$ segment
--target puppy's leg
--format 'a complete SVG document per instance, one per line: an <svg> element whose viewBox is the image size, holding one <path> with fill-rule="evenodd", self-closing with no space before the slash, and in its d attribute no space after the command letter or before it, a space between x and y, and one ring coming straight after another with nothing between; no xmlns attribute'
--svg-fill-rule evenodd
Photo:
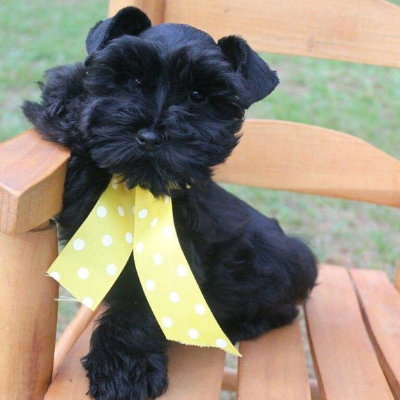
<svg viewBox="0 0 400 400"><path fill-rule="evenodd" d="M25 101L22 108L25 115L35 126L41 134L45 136L47 140L53 141L73 149L82 145L81 133L79 127L86 94L84 83L84 79L86 75L86 68L81 64L67 65L50 69L46 73L46 83L40 83L40 88L42 92L42 100L40 103L36 102Z"/></svg>
<svg viewBox="0 0 400 400"><path fill-rule="evenodd" d="M231 287L239 292L243 290L243 297L246 301L236 305L236 315L226 323L226 334L235 342L254 338L272 329L289 324L298 314L297 304L301 302L307 297L315 282L317 271L315 257L307 246L299 240L276 232L259 235L260 242L256 248L253 265L245 271L232 271L231 277L235 282L231 281Z"/></svg>
<svg viewBox="0 0 400 400"><path fill-rule="evenodd" d="M131 305L121 301L112 303L108 309L100 318L99 324L93 333L91 340L91 347L89 353L82 361L87 373L90 385L88 394L97 400L140 400L153 399L164 393L167 387L167 358L166 354L167 342L148 306L136 303Z"/></svg>

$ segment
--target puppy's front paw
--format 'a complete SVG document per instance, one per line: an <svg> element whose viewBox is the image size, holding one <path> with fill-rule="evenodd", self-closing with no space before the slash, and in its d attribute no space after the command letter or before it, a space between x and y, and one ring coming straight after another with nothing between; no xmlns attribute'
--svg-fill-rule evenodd
<svg viewBox="0 0 400 400"><path fill-rule="evenodd" d="M142 400L153 399L163 394L166 390L168 385L167 368L167 358L165 354L161 353L156 353L139 355L121 354L116 353L111 355L97 354L92 351L82 361L83 365L87 371L87 376L89 379L89 389L88 394L96 400Z"/></svg>

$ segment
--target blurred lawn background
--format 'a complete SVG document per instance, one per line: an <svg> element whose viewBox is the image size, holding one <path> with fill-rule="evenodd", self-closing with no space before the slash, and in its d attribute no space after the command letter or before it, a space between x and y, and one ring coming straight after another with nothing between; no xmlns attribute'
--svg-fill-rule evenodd
<svg viewBox="0 0 400 400"><path fill-rule="evenodd" d="M311 124L343 131L366 140L395 157L400 158L400 70L363 65L269 54L264 56L271 66L279 72L281 84L272 95L249 110L248 117L281 119ZM83 60L85 56L84 42L88 31L98 20L106 18L107 0L37 0L33 2L2 0L0 18L0 80L0 142L21 132L30 126L21 114L20 105L24 99L38 99L39 91L35 82L42 79L44 71L51 67ZM397 261L400 257L400 211L392 208L319 197L239 187L229 185L229 189L267 215L278 219L286 232L302 237L308 241L318 256L320 261L352 267L384 269L393 279ZM69 319L76 305L64 304L61 309L61 326ZM399 6L400 0L391 0Z"/></svg>

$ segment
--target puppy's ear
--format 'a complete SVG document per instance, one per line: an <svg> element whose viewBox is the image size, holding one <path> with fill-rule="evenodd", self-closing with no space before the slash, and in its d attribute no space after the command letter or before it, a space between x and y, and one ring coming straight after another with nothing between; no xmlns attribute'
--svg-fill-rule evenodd
<svg viewBox="0 0 400 400"><path fill-rule="evenodd" d="M244 83L244 92L241 97L244 107L247 108L252 104L268 96L275 88L279 82L276 72L271 70L268 65L258 56L256 52L252 50L245 40L236 36L228 36L219 40L218 43L223 53L231 63L234 70L241 75Z"/></svg>
<svg viewBox="0 0 400 400"><path fill-rule="evenodd" d="M94 51L103 49L110 40L125 35L137 35L141 32L151 27L151 22L147 15L139 9L135 7L127 7L120 10L115 16L104 21L100 21L90 30L86 40L86 47L89 57Z"/></svg>

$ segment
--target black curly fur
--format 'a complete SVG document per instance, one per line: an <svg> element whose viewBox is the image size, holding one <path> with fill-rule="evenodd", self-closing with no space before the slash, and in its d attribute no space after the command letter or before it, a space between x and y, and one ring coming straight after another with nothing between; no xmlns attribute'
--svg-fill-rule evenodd
<svg viewBox="0 0 400 400"><path fill-rule="evenodd" d="M230 36L215 43L209 35L187 25L167 24L151 27L147 16L131 6L119 12L114 18L99 23L91 30L87 39L88 56L85 63L54 68L48 71L42 89L42 103L25 102L23 108L26 116L48 140L57 142L71 149L62 210L58 218L61 239L68 240L81 225L114 174L120 174L130 187L138 185L150 189L155 196L167 193L172 195L175 221L180 243L206 299L218 322L233 342L255 337L271 329L291 322L297 314L296 303L305 298L314 284L317 272L314 255L300 240L286 236L277 222L266 217L215 184L211 179L213 167L224 162L238 142L245 108L269 94L279 82L276 75L240 37ZM167 388L167 342L150 309L142 290L132 258L106 298L108 309L101 317L91 339L90 353L82 360L90 381L89 394L97 400L143 400L161 395ZM144 132L149 132L159 145L154 151L145 150L137 137Z"/></svg>

